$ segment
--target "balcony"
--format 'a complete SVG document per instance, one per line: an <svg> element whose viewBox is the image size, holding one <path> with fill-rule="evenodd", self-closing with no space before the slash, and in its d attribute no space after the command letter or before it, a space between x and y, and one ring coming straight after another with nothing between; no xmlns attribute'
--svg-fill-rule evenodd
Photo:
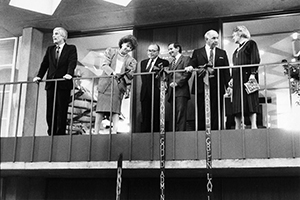
<svg viewBox="0 0 300 200"><path fill-rule="evenodd" d="M96 169L101 174L107 174L107 172L116 168L116 162L121 152L123 156L123 168L135 171L139 174L143 174L144 170L157 171L160 167L161 150L160 132L152 132L142 133L138 131L139 116L133 109L129 109L130 120L128 121L131 126L130 131L117 134L91 134L94 121L93 110L95 101L78 94L84 91L80 87L84 80L93 80L97 77L78 77L73 80L75 84L69 111L68 124L68 134L63 136L47 136L46 131L41 129L47 123L38 118L44 119L45 108L43 104L43 82L39 84L28 82L1 83L1 129L1 173L5 176L20 174L49 173L53 170L65 171L70 169L77 170L85 174ZM260 65L261 74L260 81L260 98L262 113L259 118L259 129L250 129L246 126L241 130L226 129L226 104L219 114L220 119L219 130L211 131L213 168L217 174L229 173L233 175L238 172L241 176L254 173L263 174L267 172L274 176L280 168L290 175L296 174L300 165L300 130L297 123L295 128L282 126L285 122L293 121L295 116L299 119L299 112L296 113L292 111L300 108L293 104L293 96L289 90L290 82L286 76L286 82L277 87L272 87L273 83L269 83L268 74L264 73L266 68L281 65L275 64ZM188 131L177 132L172 128L166 132L165 148L166 154L166 169L176 174L178 169L182 169L181 173L190 175L200 170L204 172L206 168L206 156L205 131L196 130L197 125L195 113L190 122L191 126ZM15 105L10 107L11 112L9 125L5 126L5 113L9 104L8 99L12 100ZM140 106L131 95L131 108ZM139 87L134 85L132 95L138 95ZM134 84L138 85L138 77L145 74L136 73ZM88 97L93 97L97 91L91 89ZM287 111L282 114L281 108L290 109L293 116ZM6 88L11 88L10 98L7 97ZM85 101L85 106L76 104L76 101ZM79 113L75 112L76 108L85 110ZM192 100L189 107L196 103ZM285 105L277 105L283 101ZM88 127L83 131L82 126ZM279 101L279 97L285 99ZM287 117L291 117L283 121ZM80 170L88 170L84 172Z"/></svg>

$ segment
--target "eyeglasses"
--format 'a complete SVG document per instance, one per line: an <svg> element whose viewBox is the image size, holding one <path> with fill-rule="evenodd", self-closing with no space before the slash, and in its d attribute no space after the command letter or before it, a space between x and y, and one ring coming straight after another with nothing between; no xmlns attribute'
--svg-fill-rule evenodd
<svg viewBox="0 0 300 200"><path fill-rule="evenodd" d="M152 49L148 49L148 52L157 52L157 50Z"/></svg>

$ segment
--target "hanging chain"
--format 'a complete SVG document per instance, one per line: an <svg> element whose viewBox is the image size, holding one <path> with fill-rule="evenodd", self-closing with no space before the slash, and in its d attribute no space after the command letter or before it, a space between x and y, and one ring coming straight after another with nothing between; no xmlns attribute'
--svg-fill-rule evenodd
<svg viewBox="0 0 300 200"><path fill-rule="evenodd" d="M212 180L212 172L211 174L212 168L212 151L211 132L211 119L210 100L210 89L209 82L208 80L208 84L204 84L205 86L205 110L206 130L205 134L206 154L206 159L207 179L207 196L208 200L212 200L213 185Z"/></svg>
<svg viewBox="0 0 300 200"><path fill-rule="evenodd" d="M121 191L122 175L122 163L123 157L121 153L119 156L117 168L117 180L116 195L116 200L120 200Z"/></svg>

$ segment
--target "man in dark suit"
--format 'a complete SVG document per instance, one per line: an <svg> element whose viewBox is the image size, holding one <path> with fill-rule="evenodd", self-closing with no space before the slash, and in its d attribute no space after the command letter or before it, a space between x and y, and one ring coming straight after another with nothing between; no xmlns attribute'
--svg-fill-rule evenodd
<svg viewBox="0 0 300 200"><path fill-rule="evenodd" d="M190 71L193 69L200 69L199 74L194 78L197 78L197 90L198 120L198 130L205 130L206 125L205 120L205 109L204 82L208 76L210 88L210 97L211 119L211 130L219 130L218 111L220 108L220 114L222 114L222 105L223 96L228 85L230 78L230 74L229 69L220 69L219 74L217 69L229 65L228 59L227 55L225 51L216 47L218 44L218 33L213 30L209 30L204 36L206 42L205 46L199 49L194 50L189 65L185 70ZM192 88L192 93L195 94L195 79ZM218 107L218 94L220 101L220 107ZM220 84L217 83L218 78L220 78ZM218 87L220 92L218 93ZM205 68L202 66L206 66Z"/></svg>
<svg viewBox="0 0 300 200"><path fill-rule="evenodd" d="M151 114L153 111L153 131L158 133L160 126L160 78L154 74L154 84L152 81L152 74L141 75L142 83L140 97L142 108L142 132L151 132ZM169 65L169 62L166 60L158 57L160 50L159 45L155 44L150 44L147 51L148 59L142 60L140 65L142 74L144 72L151 72L156 71L160 69ZM154 97L153 108L152 106L152 84L154 88Z"/></svg>
<svg viewBox="0 0 300 200"><path fill-rule="evenodd" d="M187 108L187 104L190 97L190 92L189 88L188 81L191 76L191 72L178 72L176 73L170 73L167 80L168 86L167 95L166 99L170 102L172 106L172 111L174 105L175 107L175 131L186 131ZM169 71L176 70L181 70L185 69L188 65L190 60L190 56L185 56L181 54L183 48L177 43L172 43L168 45L168 50L169 54L174 58L169 67ZM173 102L174 98L173 94L175 89L175 104Z"/></svg>
<svg viewBox="0 0 300 200"><path fill-rule="evenodd" d="M47 80L52 79L60 79L64 77L65 81L57 81L56 94L55 89L56 81L51 81L46 83L45 87L47 95L47 101L46 118L48 126L48 135L66 135L66 126L67 114L70 97L70 93L73 87L73 83L72 78L77 62L77 50L75 46L66 44L67 32L64 28L60 27L56 27L53 31L53 36L52 36L54 45L48 47L45 55L41 64L37 75L32 81L39 82L43 77L47 71ZM54 98L56 95L56 101ZM55 104L55 110L53 107ZM54 118L53 115L53 110L54 112Z"/></svg>

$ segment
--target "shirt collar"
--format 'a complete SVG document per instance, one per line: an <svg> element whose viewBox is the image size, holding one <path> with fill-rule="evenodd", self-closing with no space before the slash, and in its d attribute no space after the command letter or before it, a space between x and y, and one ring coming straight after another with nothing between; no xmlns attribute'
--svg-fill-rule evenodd
<svg viewBox="0 0 300 200"><path fill-rule="evenodd" d="M56 46L59 46L59 49L62 50L65 44L66 43L62 43L62 44Z"/></svg>
<svg viewBox="0 0 300 200"><path fill-rule="evenodd" d="M175 57L175 62L177 62L181 55L179 52Z"/></svg>
<svg viewBox="0 0 300 200"><path fill-rule="evenodd" d="M153 60L153 63L155 63L158 57L159 56L155 57Z"/></svg>
<svg viewBox="0 0 300 200"><path fill-rule="evenodd" d="M206 50L211 50L211 47L210 46L206 44L205 47ZM213 50L214 51L216 47L214 47Z"/></svg>

